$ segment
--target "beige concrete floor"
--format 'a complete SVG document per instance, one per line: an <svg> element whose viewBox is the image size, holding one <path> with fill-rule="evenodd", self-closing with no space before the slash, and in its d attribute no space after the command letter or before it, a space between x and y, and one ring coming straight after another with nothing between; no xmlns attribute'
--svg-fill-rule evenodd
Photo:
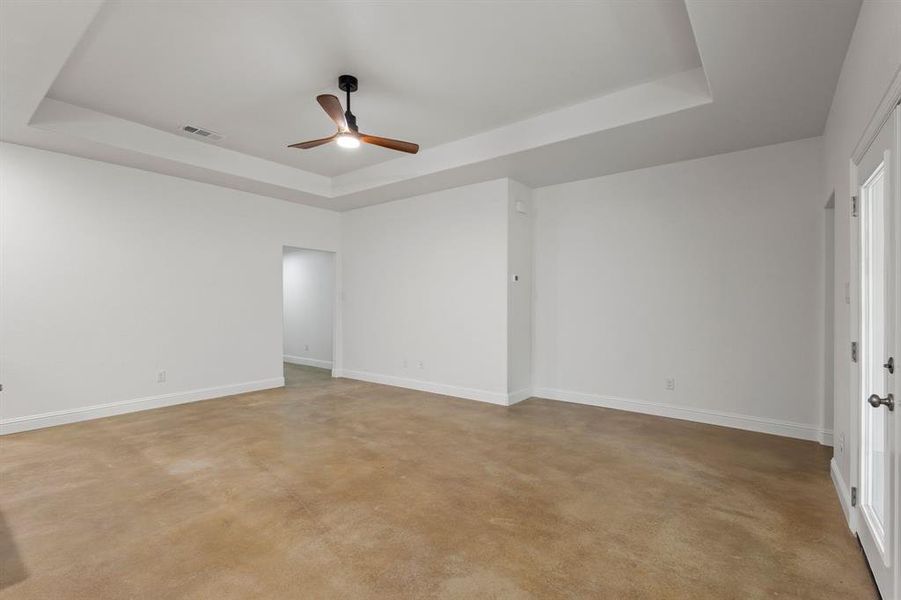
<svg viewBox="0 0 901 600"><path fill-rule="evenodd" d="M536 399L507 408L365 383L331 379L325 371L287 366L289 387L7 436L0 441L0 557L3 563L0 599L210 598L736 598L875 598L875 592L857 545L845 526L828 474L829 450L812 443L635 414Z"/></svg>

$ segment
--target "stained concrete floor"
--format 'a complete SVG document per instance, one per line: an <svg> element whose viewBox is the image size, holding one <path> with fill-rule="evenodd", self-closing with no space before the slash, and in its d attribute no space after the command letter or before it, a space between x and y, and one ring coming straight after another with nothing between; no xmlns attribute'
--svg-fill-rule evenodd
<svg viewBox="0 0 901 600"><path fill-rule="evenodd" d="M845 526L828 474L829 450L812 443L661 418L536 399L507 408L366 383L331 379L325 371L288 365L288 387L7 436L0 440L1 599L236 598L735 598L873 599L876 595L858 547Z"/></svg>

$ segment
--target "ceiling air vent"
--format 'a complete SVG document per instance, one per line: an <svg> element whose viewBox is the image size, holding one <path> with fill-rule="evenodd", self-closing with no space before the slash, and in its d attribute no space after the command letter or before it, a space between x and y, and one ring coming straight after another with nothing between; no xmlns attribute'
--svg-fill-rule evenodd
<svg viewBox="0 0 901 600"><path fill-rule="evenodd" d="M218 141L224 138L222 135L202 128L190 125L186 125L181 128L186 133L195 136L203 138L209 141Z"/></svg>

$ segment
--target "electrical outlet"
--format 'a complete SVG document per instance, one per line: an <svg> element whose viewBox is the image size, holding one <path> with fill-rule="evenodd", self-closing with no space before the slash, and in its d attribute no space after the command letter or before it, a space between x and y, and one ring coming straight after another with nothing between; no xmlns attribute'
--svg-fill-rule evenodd
<svg viewBox="0 0 901 600"><path fill-rule="evenodd" d="M424 368L424 364L423 361L417 361L417 365L419 369L423 369Z"/></svg>
<svg viewBox="0 0 901 600"><path fill-rule="evenodd" d="M675 389L675 379L671 377L665 379L665 389L669 391L674 391Z"/></svg>
<svg viewBox="0 0 901 600"><path fill-rule="evenodd" d="M165 370L162 370L158 372L157 377L157 383L164 383L166 382L167 374Z"/></svg>
<svg viewBox="0 0 901 600"><path fill-rule="evenodd" d="M309 345L305 345L304 348L305 351L309 351Z"/></svg>

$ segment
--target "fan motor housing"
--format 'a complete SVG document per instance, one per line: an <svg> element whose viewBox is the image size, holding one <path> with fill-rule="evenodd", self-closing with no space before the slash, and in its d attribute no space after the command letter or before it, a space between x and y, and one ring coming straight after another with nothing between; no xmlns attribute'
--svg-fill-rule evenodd
<svg viewBox="0 0 901 600"><path fill-rule="evenodd" d="M339 89L346 92L353 92L357 91L358 87L358 81L356 77L352 75L345 74L339 76Z"/></svg>

